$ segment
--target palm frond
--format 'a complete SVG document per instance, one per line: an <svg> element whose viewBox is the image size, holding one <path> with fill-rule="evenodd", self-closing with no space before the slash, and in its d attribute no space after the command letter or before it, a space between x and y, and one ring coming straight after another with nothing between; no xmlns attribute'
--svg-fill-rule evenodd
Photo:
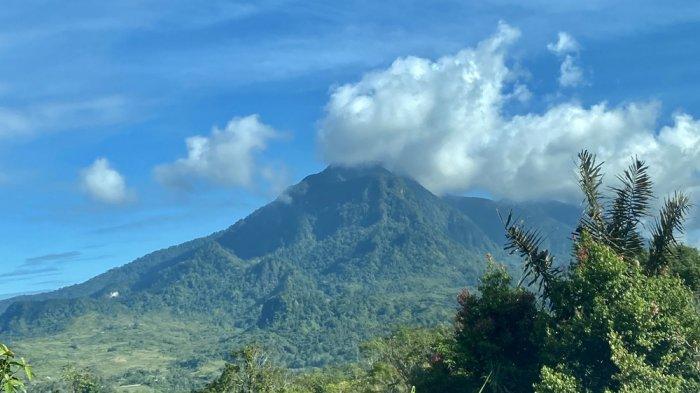
<svg viewBox="0 0 700 393"><path fill-rule="evenodd" d="M596 155L592 154L587 150L583 150L578 155L579 162L578 171L578 183L581 190L584 195L585 213L581 218L578 226L574 233L575 237L579 237L584 230L595 239L599 241L607 241L607 230L604 219L605 215L604 207L602 202L603 198L600 189L603 177L602 168L603 163L597 163Z"/></svg>
<svg viewBox="0 0 700 393"><path fill-rule="evenodd" d="M615 249L622 254L629 257L637 256L643 251L644 243L642 236L637 229L641 220L648 215L650 202L653 197L652 182L648 172L648 166L638 158L634 158L632 163L618 178L621 184L619 187L611 187L615 196L607 216L607 232Z"/></svg>
<svg viewBox="0 0 700 393"><path fill-rule="evenodd" d="M658 274L663 272L668 265L669 257L672 256L672 248L678 243L674 233L682 234L684 230L684 221L691 207L689 196L677 191L672 197L666 199L652 230L652 236L649 253L649 257L646 263L646 269L649 274Z"/></svg>
<svg viewBox="0 0 700 393"><path fill-rule="evenodd" d="M582 150L578 155L579 161L579 176L578 183L584 195L586 206L586 214L592 221L602 223L603 221L603 206L601 202L602 198L600 190L603 176L602 168L603 163L597 163L595 155L586 150Z"/></svg>
<svg viewBox="0 0 700 393"><path fill-rule="evenodd" d="M539 231L525 228L523 222L514 218L511 210L505 220L499 215L505 228L507 240L504 249L511 254L517 254L524 259L524 269L522 281L531 278L530 282L526 285L530 286L537 283L538 289L546 300L549 298L551 286L561 271L557 268L553 267L554 258L547 249L541 249L541 245L543 238Z"/></svg>

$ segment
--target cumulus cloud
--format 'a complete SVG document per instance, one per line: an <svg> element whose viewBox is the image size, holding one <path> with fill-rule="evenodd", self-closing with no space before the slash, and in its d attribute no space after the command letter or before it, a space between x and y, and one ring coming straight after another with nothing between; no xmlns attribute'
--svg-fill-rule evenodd
<svg viewBox="0 0 700 393"><path fill-rule="evenodd" d="M605 161L608 173L615 173L628 165L631 156L638 155L649 163L659 192L663 194L676 189L697 190L700 186L700 122L687 114L677 113L668 126L657 129L659 113L658 103L632 103L622 106L611 106L603 102L590 106L569 102L557 104L542 112L505 116L505 106L516 97L514 93L520 84L507 62L508 47L518 39L519 31L503 23L494 35L475 46L434 61L415 57L398 58L389 68L365 74L358 82L337 87L332 92L319 128L318 141L323 155L329 163L347 165L378 163L392 170L412 176L436 193L460 192L472 189L486 189L498 197L519 200L543 198L576 201L580 199L574 173L576 152L587 147ZM561 37L553 49L570 51L575 47L570 39Z"/></svg>
<svg viewBox="0 0 700 393"><path fill-rule="evenodd" d="M559 32L557 41L547 45L547 48L554 53L558 55L563 56L567 54L576 53L580 50L580 46L578 42L569 34L565 32Z"/></svg>
<svg viewBox="0 0 700 393"><path fill-rule="evenodd" d="M88 167L81 171L81 182L83 190L94 199L101 202L111 204L118 204L123 203L129 200L129 194L124 177L116 170L112 168L110 162L105 158L98 158Z"/></svg>
<svg viewBox="0 0 700 393"><path fill-rule="evenodd" d="M559 32L557 41L547 45L547 48L558 57L562 59L560 67L559 84L563 87L573 87L582 84L584 80L583 72L578 63L578 57L580 46L573 36L565 32Z"/></svg>
<svg viewBox="0 0 700 393"><path fill-rule="evenodd" d="M240 186L247 187L252 186L256 175L261 175L267 178L272 176L267 167L261 167L256 161L256 154L266 149L269 140L278 136L277 132L271 127L262 123L257 115L252 115L245 117L238 117L233 119L222 129L215 127L209 136L195 136L186 138L187 156L179 159L174 162L157 166L154 171L156 179L168 186L184 189L190 189L197 180L204 180L227 186Z"/></svg>

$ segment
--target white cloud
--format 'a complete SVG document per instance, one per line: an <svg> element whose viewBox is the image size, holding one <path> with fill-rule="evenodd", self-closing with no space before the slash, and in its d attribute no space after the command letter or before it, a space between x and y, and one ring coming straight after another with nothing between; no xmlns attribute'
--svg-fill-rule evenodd
<svg viewBox="0 0 700 393"><path fill-rule="evenodd" d="M676 189L697 190L700 186L700 122L687 114L677 114L670 125L657 130L658 103L636 103L615 107L602 103L586 107L574 102L560 103L540 113L504 116L504 107L514 98L513 91L521 84L506 63L507 47L517 39L518 31L502 23L496 34L476 46L434 61L415 57L398 58L390 67L364 75L358 82L338 87L332 91L318 135L319 144L323 155L329 163L351 165L371 162L380 163L389 169L409 175L437 193L464 191L470 189L486 189L498 197L520 200L538 198L579 201L574 172L576 152L587 147L605 160L607 173L616 173L629 164L630 156L638 155L649 162L660 195ZM572 48L570 42L555 47Z"/></svg>
<svg viewBox="0 0 700 393"><path fill-rule="evenodd" d="M547 44L547 48L558 57L562 59L560 69L559 84L563 87L573 87L584 83L583 71L578 64L578 54L580 50L580 45L571 35L565 32L559 32L557 42Z"/></svg>
<svg viewBox="0 0 700 393"><path fill-rule="evenodd" d="M577 53L580 49L579 43L575 40L573 36L565 32L559 32L557 41L553 43L549 43L547 46L548 49L557 55L562 56L573 53Z"/></svg>
<svg viewBox="0 0 700 393"><path fill-rule="evenodd" d="M118 123L127 120L134 112L129 101L123 97L112 95L77 101L47 102L25 106L13 107L0 107L0 138L24 136L30 136L43 133L78 128L91 127Z"/></svg>
<svg viewBox="0 0 700 393"><path fill-rule="evenodd" d="M129 194L124 177L116 170L112 168L109 162L106 158L98 158L88 167L81 171L81 183L84 190L93 198L101 202L112 204L118 204L123 203L129 200Z"/></svg>
<svg viewBox="0 0 700 393"><path fill-rule="evenodd" d="M157 180L168 186L186 189L191 188L197 180L204 180L227 186L252 186L255 175L271 176L267 168L261 168L256 161L256 153L265 150L270 139L275 137L279 134L271 127L262 123L257 114L245 117L238 117L231 120L224 129L214 128L209 136L194 136L186 139L187 151L187 157L179 159L172 163L157 166L154 171Z"/></svg>
<svg viewBox="0 0 700 393"><path fill-rule="evenodd" d="M570 55L567 55L562 62L560 66L560 75L558 80L559 84L563 87L572 87L580 85L584 82L583 73L582 69L576 64L575 58Z"/></svg>

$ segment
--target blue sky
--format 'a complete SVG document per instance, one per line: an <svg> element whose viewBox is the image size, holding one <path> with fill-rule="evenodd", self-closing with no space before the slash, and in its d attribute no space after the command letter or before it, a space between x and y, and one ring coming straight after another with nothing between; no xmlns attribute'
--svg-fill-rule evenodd
<svg viewBox="0 0 700 393"><path fill-rule="evenodd" d="M475 144L509 135L546 135L549 148L523 155L520 168L537 168L550 157L568 158L581 147L612 153L646 152L652 162L676 155L679 137L687 147L700 132L696 120L700 115L700 6L696 2L594 1L533 1L527 3L505 0L472 2L270 1L248 2L216 1L29 2L7 0L0 11L0 235L0 294L47 290L78 282L154 250L221 230L277 196L284 187L332 163L380 162L393 169L412 175L436 192L484 192L504 198L570 198L569 179L562 176L562 187L524 193L489 182L480 170L495 152L488 146L476 151ZM685 175L672 182L672 164L659 173L661 189L696 187L699 168L691 164ZM444 119L470 120L472 110L491 112L492 119L471 130L428 120L442 114ZM434 147L426 167L416 168L404 160L415 144ZM480 79L458 91L447 88L444 82L470 71ZM426 118L401 117L408 109L395 102L428 106ZM569 129L583 123L582 138L547 133L550 128ZM446 151L444 142L458 136L472 143ZM211 149L204 159L186 142ZM690 151L677 164L688 167L696 157ZM519 169L500 167L495 175L508 177ZM387 143L386 151L366 151L375 142ZM660 146L644 150L649 137ZM462 104L456 109L445 108L454 100ZM432 91L429 99L413 90ZM388 120L377 113L398 113ZM618 129L632 129L634 139ZM623 141L636 140L634 150ZM580 141L601 145L580 147ZM597 132L619 135L611 139Z"/></svg>

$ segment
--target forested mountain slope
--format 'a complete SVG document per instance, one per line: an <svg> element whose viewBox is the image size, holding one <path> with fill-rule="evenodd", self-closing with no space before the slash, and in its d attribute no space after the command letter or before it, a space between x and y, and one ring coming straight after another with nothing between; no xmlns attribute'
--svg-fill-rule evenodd
<svg viewBox="0 0 700 393"><path fill-rule="evenodd" d="M512 210L546 231L554 250L565 258L569 249L568 237L578 216L577 208L557 203L518 204L463 197L437 197L414 181L378 167L352 168L331 167L289 188L282 196L221 232L153 253L80 284L50 293L5 300L1 303L0 332L21 346L45 343L49 337L73 337L67 334L86 325L92 329L81 336L80 346L95 351L103 350L93 342L107 342L104 333L120 340L121 323L128 319L130 341L148 333L149 326L143 321L166 320L183 324L180 329L192 328L191 342L201 341L199 351L225 351L239 343L254 340L270 343L291 367L315 366L355 358L358 342L400 324L432 324L445 321L454 313L455 297L460 288L473 285L485 266L485 253L490 253L503 262L515 263L502 252L503 229L496 212ZM187 346L179 346L165 333L162 346L157 335L147 343L155 353L166 347L188 352ZM194 322L212 327L208 334L198 334ZM93 331L101 331L103 336L91 336ZM176 354L185 359L193 353Z"/></svg>

